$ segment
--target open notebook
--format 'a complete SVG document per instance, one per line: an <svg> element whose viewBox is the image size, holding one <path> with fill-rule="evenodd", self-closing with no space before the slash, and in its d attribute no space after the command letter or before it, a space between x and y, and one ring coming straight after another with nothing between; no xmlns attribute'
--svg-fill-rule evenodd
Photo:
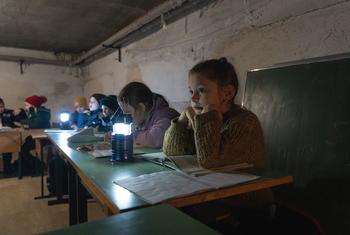
<svg viewBox="0 0 350 235"><path fill-rule="evenodd" d="M77 150L88 153L91 157L96 158L100 158L111 157L112 153L111 144L110 142L98 142L91 144L87 144L81 145L77 147ZM134 145L133 152L134 155L143 154L145 153L145 150L146 149L135 146Z"/></svg>
<svg viewBox="0 0 350 235"><path fill-rule="evenodd" d="M119 185L136 194L151 204L155 204L170 199L189 195L200 192L222 188L251 181L259 178L259 176L245 173L213 173L195 177L183 173L178 171L164 171L121 179L115 180L114 183Z"/></svg>
<svg viewBox="0 0 350 235"><path fill-rule="evenodd" d="M104 137L95 135L94 132L93 128L87 128L76 132L68 138L67 139L69 143L76 143L93 142L100 141L104 139Z"/></svg>

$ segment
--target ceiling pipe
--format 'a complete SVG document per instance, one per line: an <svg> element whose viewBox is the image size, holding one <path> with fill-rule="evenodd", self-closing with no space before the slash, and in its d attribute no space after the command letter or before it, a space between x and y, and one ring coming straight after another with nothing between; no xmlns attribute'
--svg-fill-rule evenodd
<svg viewBox="0 0 350 235"><path fill-rule="evenodd" d="M84 54L83 54L71 64L76 65L85 66L98 59L114 52L118 48L124 47L153 33L163 28L164 23L168 24L172 23L181 18L218 0L171 0L157 7L153 10L133 23L127 26L105 41L96 46Z"/></svg>

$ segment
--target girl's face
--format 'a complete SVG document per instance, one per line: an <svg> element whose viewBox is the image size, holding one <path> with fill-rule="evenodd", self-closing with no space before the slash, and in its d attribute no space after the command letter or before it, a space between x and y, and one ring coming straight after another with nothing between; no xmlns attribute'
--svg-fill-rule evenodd
<svg viewBox="0 0 350 235"><path fill-rule="evenodd" d="M136 108L124 102L118 102L120 107L122 110L124 114L129 114L132 116L134 125L135 124L138 125L143 122L146 118L147 116L146 107L144 104L140 103L138 104Z"/></svg>
<svg viewBox="0 0 350 235"><path fill-rule="evenodd" d="M25 107L23 108L27 111L29 111L30 108L35 107L29 103L25 102L24 101Z"/></svg>
<svg viewBox="0 0 350 235"><path fill-rule="evenodd" d="M114 113L114 111L108 107L104 105L102 105L102 110L103 114L105 117L109 117L113 115Z"/></svg>
<svg viewBox="0 0 350 235"><path fill-rule="evenodd" d="M229 102L233 96L234 90L227 87L224 88L219 86L217 82L209 79L200 74L194 73L190 74L188 83L189 87L189 91L191 96L191 105L194 110L196 114L202 114L203 108L209 105L213 107L218 111L222 113L226 112L231 107L228 107ZM232 88L232 86L229 87Z"/></svg>
<svg viewBox="0 0 350 235"><path fill-rule="evenodd" d="M85 107L81 106L79 103L75 103L74 106L75 110L79 113L83 113L85 111Z"/></svg>
<svg viewBox="0 0 350 235"><path fill-rule="evenodd" d="M100 107L98 102L94 97L90 97L89 106L90 111L94 111L99 109L99 107Z"/></svg>

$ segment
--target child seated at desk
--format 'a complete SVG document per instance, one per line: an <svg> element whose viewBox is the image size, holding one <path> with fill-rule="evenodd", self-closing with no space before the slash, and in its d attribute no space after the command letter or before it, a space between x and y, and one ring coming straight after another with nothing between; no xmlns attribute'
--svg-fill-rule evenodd
<svg viewBox="0 0 350 235"><path fill-rule="evenodd" d="M19 121L23 126L24 128L33 129L46 129L51 127L50 121L51 117L50 109L49 109L42 105L47 102L47 98L45 96L41 96L33 95L34 96L27 97L24 102L25 106L25 113L20 109L14 112L18 116L23 115ZM36 158L29 152L35 148L35 142L31 135L26 137L23 145L22 146L22 150L23 170L24 174L33 174L34 165L36 160Z"/></svg>
<svg viewBox="0 0 350 235"><path fill-rule="evenodd" d="M203 167L207 169L242 163L249 163L254 164L255 169L262 170L264 162L264 142L262 129L256 115L234 103L238 88L238 81L234 67L224 58L204 61L194 66L189 72L188 86L191 98L191 107L189 107L182 112L179 118L173 120L165 135L164 141L163 150L166 155L177 155L196 154L199 164ZM270 190L263 190L237 197L233 197L220 201L224 206L228 204L233 207L246 208L268 208L272 203L272 194ZM196 210L199 217L206 213L205 210ZM202 208L211 204L207 203Z"/></svg>
<svg viewBox="0 0 350 235"><path fill-rule="evenodd" d="M0 98L0 128L5 127L9 127L14 128L17 126L14 124L15 118L13 112L13 110L7 109L5 108L5 104L2 98ZM12 154L10 153L4 153L2 154L3 162L3 172L5 176L10 175L13 171L12 164L11 166Z"/></svg>
<svg viewBox="0 0 350 235"><path fill-rule="evenodd" d="M169 127L171 120L179 115L177 111L169 107L168 103L163 96L152 92L145 84L138 82L131 82L124 87L119 94L118 101L120 106L125 114L131 114L135 128L134 134L135 144L141 145L147 147L151 147L158 148L162 147L165 130Z"/></svg>
<svg viewBox="0 0 350 235"><path fill-rule="evenodd" d="M102 108L101 103L102 99L106 97L104 94L96 93L92 95L91 95L89 99L89 106L90 112L88 112L88 116L87 121L85 125L85 127L92 127L100 129L102 126L102 119L101 121L102 113Z"/></svg>
<svg viewBox="0 0 350 235"><path fill-rule="evenodd" d="M114 95L110 95L101 100L102 110L102 115L103 113L102 120L102 125L105 132L111 132L113 129L113 124L115 123L116 119L122 115L122 111L118 104L117 98L118 97Z"/></svg>
<svg viewBox="0 0 350 235"><path fill-rule="evenodd" d="M74 129L79 129L84 128L87 122L89 109L88 111L87 106L87 100L85 97L81 96L77 97L76 97L74 101L74 105L75 111L71 114L70 119L70 127Z"/></svg>

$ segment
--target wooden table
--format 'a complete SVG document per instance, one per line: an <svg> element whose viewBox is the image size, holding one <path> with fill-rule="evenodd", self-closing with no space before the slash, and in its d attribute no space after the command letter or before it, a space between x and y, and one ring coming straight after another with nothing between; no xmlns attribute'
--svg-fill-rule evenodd
<svg viewBox="0 0 350 235"><path fill-rule="evenodd" d="M93 159L87 153L83 153L76 150L77 144L68 144L66 139L69 135L62 133L47 133L50 139L64 155L69 165L69 171L70 225L87 221L85 190L86 188L90 193L101 205L106 213L111 215L132 210L151 205L135 194L113 183L114 180L162 171L169 171L169 168L146 161L140 160L136 160L133 162L123 162L112 165L108 158L100 159ZM165 202L176 207L182 207L219 199L268 188L293 182L293 178L289 175L284 177L264 178L251 182L220 189L169 200Z"/></svg>
<svg viewBox="0 0 350 235"><path fill-rule="evenodd" d="M63 229L45 233L47 235L74 235L78 234L91 235L95 235L99 234L108 235L145 234L159 234L176 235L180 234L184 235L189 234L213 235L220 234L203 224L176 209L166 205L159 205L151 207L128 212L92 222L82 224Z"/></svg>
<svg viewBox="0 0 350 235"><path fill-rule="evenodd" d="M21 158L21 154L22 138L21 131L20 131L16 129L11 129L9 130L1 130L0 133L0 154L5 153L17 153L19 154L18 165L18 177L21 178L22 174L21 169L22 171L21 163L22 165Z"/></svg>

